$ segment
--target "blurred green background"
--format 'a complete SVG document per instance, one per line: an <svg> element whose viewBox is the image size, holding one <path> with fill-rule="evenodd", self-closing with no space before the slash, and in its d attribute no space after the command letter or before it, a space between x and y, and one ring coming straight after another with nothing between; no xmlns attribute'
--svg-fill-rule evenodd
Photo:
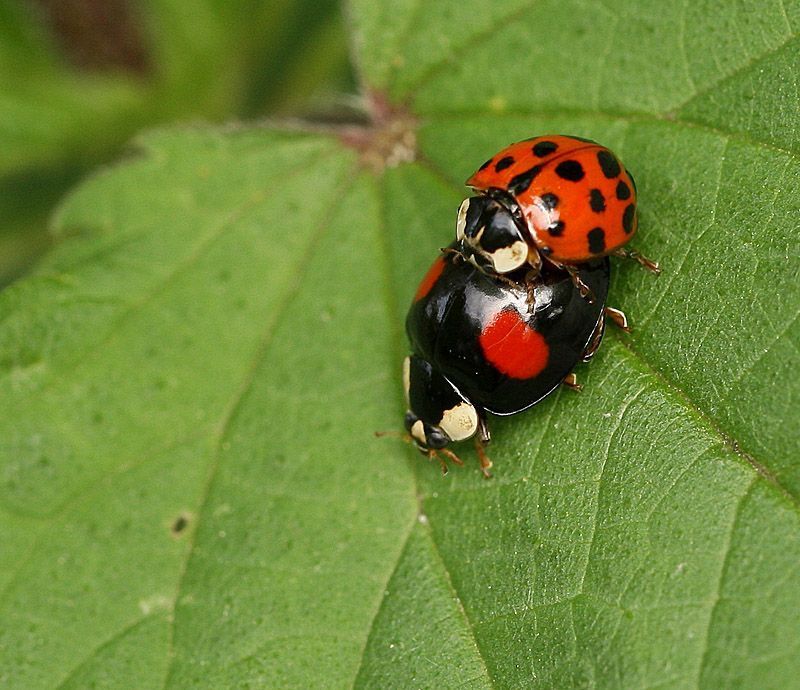
<svg viewBox="0 0 800 690"><path fill-rule="evenodd" d="M338 0L0 0L0 288L24 274L54 241L48 232L48 221L58 201L80 179L99 166L119 158L136 131L165 124L197 121L218 122L292 116L334 119L347 115L356 88L348 56L343 17Z"/></svg>

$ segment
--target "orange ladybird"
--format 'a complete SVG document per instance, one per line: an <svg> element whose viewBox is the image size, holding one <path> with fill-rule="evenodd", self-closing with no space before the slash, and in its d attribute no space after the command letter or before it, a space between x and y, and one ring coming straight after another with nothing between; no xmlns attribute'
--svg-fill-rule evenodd
<svg viewBox="0 0 800 690"><path fill-rule="evenodd" d="M657 273L658 265L632 250L622 249L636 231L638 226L636 186L632 176L609 149L591 140L561 135L547 135L526 140L506 147L481 166L465 183L480 194L464 201L458 212L457 237L487 267L498 273L508 273L527 263L536 267L540 262L539 254L555 264L570 269L573 265L595 260L612 253L633 258Z"/></svg>

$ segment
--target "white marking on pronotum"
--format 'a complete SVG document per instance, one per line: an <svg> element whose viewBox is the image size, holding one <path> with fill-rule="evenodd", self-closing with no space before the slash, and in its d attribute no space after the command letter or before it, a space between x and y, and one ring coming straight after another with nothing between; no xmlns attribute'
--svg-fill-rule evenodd
<svg viewBox="0 0 800 690"><path fill-rule="evenodd" d="M494 268L499 273L508 273L518 268L524 264L527 258L528 252L528 246L524 241L518 240L509 246L500 248L488 255L491 260Z"/></svg>
<svg viewBox="0 0 800 690"><path fill-rule="evenodd" d="M439 425L440 427L452 441L461 441L469 438L476 433L478 425L478 416L475 407L466 402L462 402L452 408L444 411L441 421Z"/></svg>
<svg viewBox="0 0 800 690"><path fill-rule="evenodd" d="M407 405L410 403L410 357L406 357L403 362L403 369L402 374L404 389L405 397Z"/></svg>
<svg viewBox="0 0 800 690"><path fill-rule="evenodd" d="M423 422L420 420L416 420L412 426L410 432L413 438L423 445L426 445L426 441Z"/></svg>
<svg viewBox="0 0 800 690"><path fill-rule="evenodd" d="M470 199L465 199L460 205L457 216L456 235L458 240L463 240L465 235L466 216L469 208Z"/></svg>

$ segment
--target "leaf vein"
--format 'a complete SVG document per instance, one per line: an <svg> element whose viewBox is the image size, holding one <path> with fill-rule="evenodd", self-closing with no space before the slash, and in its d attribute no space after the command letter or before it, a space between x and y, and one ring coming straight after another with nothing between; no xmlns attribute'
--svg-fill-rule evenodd
<svg viewBox="0 0 800 690"><path fill-rule="evenodd" d="M703 669L706 663L710 647L710 634L713 623L713 618L718 605L722 598L721 595L722 587L730 560L733 537L743 506L758 478L754 477L746 488L734 509L730 527L726 536L717 580L713 597L709 607L708 617L701 644L702 653L699 660L695 685L699 687Z"/></svg>
<svg viewBox="0 0 800 690"><path fill-rule="evenodd" d="M279 324L287 313L292 300L302 285L302 278L310 263L310 259L328 229L333 212L342 201L344 192L354 184L356 175L346 176L343 189L333 197L333 202L322 216L323 220L318 230L311 233L310 240L305 250L301 252L294 271L295 279L291 282L279 303L272 318L268 320L258 349L245 375L243 380L223 414L217 430L213 454L207 478L196 510L197 520L189 540L182 566L179 572L173 601L167 653L168 662L163 685L164 689L168 686L174 667L175 652L174 647L174 637L177 617L175 612L191 559L196 546L196 537L199 531L200 521L218 473L223 440L235 418L245 397L252 386L259 366L268 353Z"/></svg>

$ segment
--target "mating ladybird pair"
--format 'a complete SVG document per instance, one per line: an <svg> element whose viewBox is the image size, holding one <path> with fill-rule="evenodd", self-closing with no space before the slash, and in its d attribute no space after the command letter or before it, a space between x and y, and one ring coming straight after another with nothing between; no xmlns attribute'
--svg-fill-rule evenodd
<svg viewBox="0 0 800 690"><path fill-rule="evenodd" d="M579 390L573 370L579 362L588 361L600 346L607 316L627 331L625 314L605 305L610 275L609 254L633 258L656 273L659 267L636 252L622 247L637 230L635 181L609 149L589 140L566 136L543 136L514 144L499 152L468 179L466 184L478 194L465 200L457 211L456 240L436 259L421 282L407 316L406 327L413 353L404 363L404 383L408 405L405 426L417 448L430 457L438 457L446 472L446 464L440 453L461 465L460 459L445 446L474 437L485 476L491 464L482 447L490 440L485 414L511 415L533 406L563 383Z"/></svg>

